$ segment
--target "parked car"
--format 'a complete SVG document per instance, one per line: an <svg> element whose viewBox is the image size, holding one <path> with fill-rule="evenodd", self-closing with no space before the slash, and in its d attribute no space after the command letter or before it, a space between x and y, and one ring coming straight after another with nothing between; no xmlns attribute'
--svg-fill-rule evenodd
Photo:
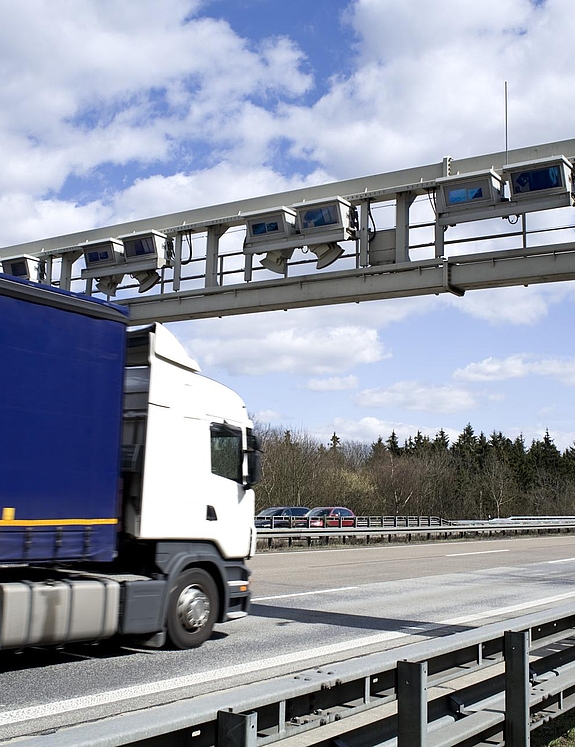
<svg viewBox="0 0 575 747"><path fill-rule="evenodd" d="M306 514L305 518L309 523L309 527L327 527L354 526L355 522L355 515L353 511L344 507L318 507L311 510Z"/></svg>
<svg viewBox="0 0 575 747"><path fill-rule="evenodd" d="M256 516L254 521L256 528L282 528L293 526L293 517L303 517L309 512L310 508L299 506L285 506L283 507L271 507L263 510Z"/></svg>

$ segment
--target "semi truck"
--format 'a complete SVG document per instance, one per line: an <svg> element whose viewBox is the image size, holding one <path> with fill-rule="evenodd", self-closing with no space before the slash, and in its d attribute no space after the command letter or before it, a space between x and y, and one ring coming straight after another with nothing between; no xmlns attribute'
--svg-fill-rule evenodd
<svg viewBox="0 0 575 747"><path fill-rule="evenodd" d="M151 647L197 648L211 635L214 624L247 615L250 600L248 560L255 550L253 487L260 475L260 445L242 400L234 391L206 377L174 335L161 324L132 328L124 306L0 274L0 611L0 650L96 641L117 636Z"/></svg>

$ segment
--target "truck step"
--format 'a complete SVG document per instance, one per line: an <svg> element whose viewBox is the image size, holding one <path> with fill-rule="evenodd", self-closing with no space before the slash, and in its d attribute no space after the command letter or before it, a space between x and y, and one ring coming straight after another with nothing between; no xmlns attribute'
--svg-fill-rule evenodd
<svg viewBox="0 0 575 747"><path fill-rule="evenodd" d="M150 576L125 573L108 573L98 572L72 571L69 569L61 569L55 568L54 570L64 573L68 576L76 576L77 578L98 579L114 581L118 583L137 581L149 581L153 580Z"/></svg>

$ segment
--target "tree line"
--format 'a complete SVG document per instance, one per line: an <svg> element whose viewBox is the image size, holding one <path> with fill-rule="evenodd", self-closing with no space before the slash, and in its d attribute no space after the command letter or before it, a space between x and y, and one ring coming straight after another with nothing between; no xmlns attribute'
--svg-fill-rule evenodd
<svg viewBox="0 0 575 747"><path fill-rule="evenodd" d="M257 429L262 437L263 459L262 479L256 490L256 511L271 506L319 506L340 505L349 507L358 515L436 515L448 519L480 519L499 518L515 515L575 515L575 444L561 453L547 431L542 439L533 441L528 447L522 436L511 439L498 432L477 435L469 423L452 443L441 428L433 439L419 432L401 445L395 432L370 444L342 440L334 433L327 445L303 432L270 427Z"/></svg>

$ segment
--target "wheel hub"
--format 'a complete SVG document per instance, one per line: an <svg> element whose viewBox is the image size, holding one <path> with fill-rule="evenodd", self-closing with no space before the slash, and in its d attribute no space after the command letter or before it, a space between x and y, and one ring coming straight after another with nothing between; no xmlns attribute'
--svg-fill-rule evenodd
<svg viewBox="0 0 575 747"><path fill-rule="evenodd" d="M210 612L210 602L209 598L201 589L196 586L189 586L183 589L178 599L177 609L179 621L186 630L191 631L195 631L201 628L207 623Z"/></svg>

